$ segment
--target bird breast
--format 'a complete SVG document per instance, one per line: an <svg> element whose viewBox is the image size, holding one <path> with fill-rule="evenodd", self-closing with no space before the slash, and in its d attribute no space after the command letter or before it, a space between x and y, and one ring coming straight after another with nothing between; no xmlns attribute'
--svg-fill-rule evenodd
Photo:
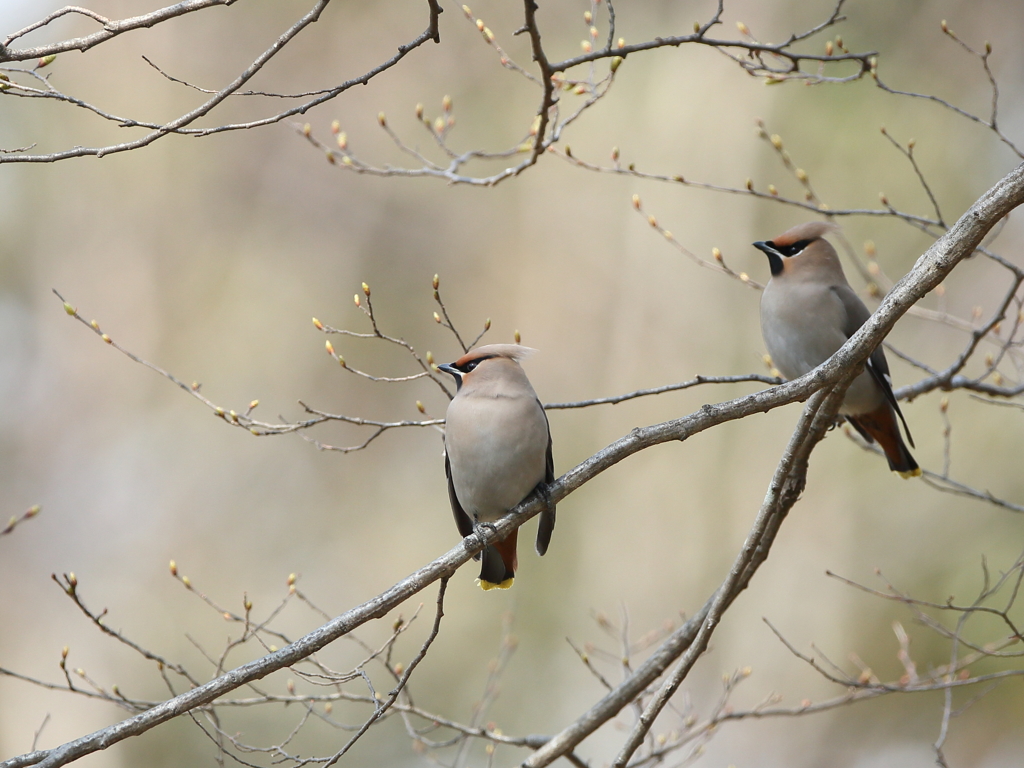
<svg viewBox="0 0 1024 768"><path fill-rule="evenodd" d="M448 410L445 440L455 492L464 510L477 520L488 522L500 517L526 497L545 476L548 435L547 422L540 404L531 392L529 396L459 395L453 400Z"/></svg>
<svg viewBox="0 0 1024 768"><path fill-rule="evenodd" d="M786 379L795 379L815 368L834 354L848 339L843 329L847 326L846 312L840 300L825 283L793 283L780 286L770 281L762 294L761 305L761 324L765 345L776 368ZM884 398L884 394L868 372L864 371L851 383L840 410L843 415L869 412L878 407Z"/></svg>

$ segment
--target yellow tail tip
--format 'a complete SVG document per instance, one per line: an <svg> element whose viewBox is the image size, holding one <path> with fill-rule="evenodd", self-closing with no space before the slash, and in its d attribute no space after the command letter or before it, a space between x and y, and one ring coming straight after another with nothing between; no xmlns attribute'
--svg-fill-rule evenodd
<svg viewBox="0 0 1024 768"><path fill-rule="evenodd" d="M922 475L922 471L920 467L915 468L915 469L907 471L903 471L897 472L901 477L905 479L909 479L913 477L917 477Z"/></svg>
<svg viewBox="0 0 1024 768"><path fill-rule="evenodd" d="M509 578L499 583L495 583L480 579L475 580L477 584L481 589L487 591L494 589L509 589L512 585L514 581L514 578Z"/></svg>

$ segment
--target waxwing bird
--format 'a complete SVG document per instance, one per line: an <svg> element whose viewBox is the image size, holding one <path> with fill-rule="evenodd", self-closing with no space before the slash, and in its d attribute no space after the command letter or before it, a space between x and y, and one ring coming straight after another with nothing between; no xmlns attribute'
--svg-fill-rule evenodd
<svg viewBox="0 0 1024 768"><path fill-rule="evenodd" d="M473 533L476 525L494 523L538 487L547 500L546 485L554 480L550 430L544 409L518 361L535 350L515 344L493 344L472 350L454 362L437 367L455 378L457 391L447 410L445 437L445 464L450 502L459 532L464 538ZM517 530L513 530L505 539L484 548L478 584L485 590L511 587L517 565ZM546 553L555 523L555 505L548 500L547 508L541 515L535 548L540 556Z"/></svg>
<svg viewBox="0 0 1024 768"><path fill-rule="evenodd" d="M822 236L838 228L827 222L809 222L792 228L770 241L760 241L752 244L768 257L771 275L760 301L761 328L766 347L776 368L788 379L798 378L831 357L860 327L871 314L847 282L836 251ZM899 417L911 446L913 441L892 389L888 365L880 344L865 363L865 369L849 386L839 413L870 443L878 442L887 457L890 468L904 477L920 476L921 471L904 442L897 421Z"/></svg>

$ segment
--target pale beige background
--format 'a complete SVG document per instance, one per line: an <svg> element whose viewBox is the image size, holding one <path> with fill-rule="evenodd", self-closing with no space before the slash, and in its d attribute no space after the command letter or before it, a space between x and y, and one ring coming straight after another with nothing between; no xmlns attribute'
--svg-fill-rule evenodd
<svg viewBox="0 0 1024 768"><path fill-rule="evenodd" d="M259 397L262 416L299 416L298 399L329 410L386 419L414 417L417 398L439 415L446 403L431 385L370 385L338 370L309 319L365 330L350 297L367 280L383 327L446 360L458 356L454 343L431 319L430 278L438 272L452 316L467 334L492 317L491 341L510 341L514 329L541 352L525 366L543 400L579 400L706 375L762 371L756 292L683 260L630 208L634 192L678 239L700 255L721 247L732 267L766 280L764 257L749 246L807 217L776 204L577 171L553 159L492 190L452 187L430 180L383 180L342 173L285 125L197 140L170 137L139 153L0 169L0 516L40 503L44 513L0 541L0 666L57 682L60 647L96 681L140 697L165 694L154 670L90 627L48 576L74 570L84 599L130 637L206 677L210 671L185 635L216 652L231 629L167 575L172 557L200 590L237 611L245 592L263 612L284 596L289 572L315 602L333 615L377 593L458 542L446 495L440 437L430 430L386 434L368 451L348 456L319 452L296 436L255 439L220 422L171 384L119 355L66 316L49 290L55 287L122 344L189 381L227 409ZM466 721L499 646L503 615L511 611L519 643L490 716L507 734L550 733L563 727L603 693L564 640L616 649L592 620L601 611L618 622L624 606L636 636L697 609L721 580L746 532L799 410L794 405L630 458L564 501L547 558L522 545L520 576L510 593L481 593L468 566L452 580L441 637L412 682L418 704ZM826 579L826 568L871 584L876 567L910 593L937 600L973 596L983 553L995 570L1009 566L1024 544L1022 517L903 481L836 432L814 453L808 487L749 592L739 599L681 693L702 713L718 698L722 675L749 665L754 673L735 695L736 707L751 706L775 690L789 703L840 694L786 652L761 621L766 616L802 650L814 642L840 664L855 651L885 678L899 676L892 620L908 626L919 667L945 663L948 649L901 610ZM840 87L766 87L711 50L684 47L631 57L610 96L565 135L577 156L604 163L613 144L638 168L739 187L746 177L796 190L753 127L763 117L832 206L875 207L881 189L901 208L927 214L927 200L878 126L916 147L950 220L1016 163L984 130L932 105L886 96L866 81ZM401 161L376 124L379 110L399 132L426 147L412 114L418 101L435 115L445 93L455 102L454 146L503 148L521 137L538 99L532 88L500 67L455 5L445 4L441 46L429 44L391 72L306 116L322 137L338 118L360 156L380 163ZM53 83L115 111L166 120L195 103L194 93L165 81L139 58L145 53L178 77L216 88L265 47L307 3L244 3L122 38L85 56L66 54L53 65ZM879 50L883 75L893 85L935 93L984 114L989 96L979 65L939 33L942 18L975 47L992 40L1007 134L1024 141L1020 3L900 2L851 2L841 33L852 50ZM883 700L808 718L724 725L699 764L707 766L928 766L942 702L937 694ZM336 3L257 83L265 89L312 90L361 73L423 29L425 3ZM960 393L951 397L955 477L1021 503L1021 413L982 407ZM703 404L754 390L737 384L550 416L559 474L632 428L689 413ZM47 712L41 746L52 746L122 718L120 710L0 677L0 758L25 752ZM954 766L1004 766L1020 764L1021 682L1011 680L954 722L947 751ZM0 144L48 151L131 136L67 108L6 98L0 101ZM87 766L211 765L211 744L182 720L84 761ZM828 15L828 2L730 2L723 35L741 18L762 39L777 40ZM618 6L619 33L631 41L687 30L711 11L709 2L645 2ZM929 243L906 226L857 218L844 226L856 247L871 238L889 275L900 276ZM991 312L1006 276L977 259L962 266L949 284L944 306L966 318L976 304ZM908 317L891 339L934 365L946 364L966 337ZM348 765L423 765L395 720L354 749ZM942 469L942 428L935 394L905 407L924 467ZM558 58L578 51L585 3L542 8L545 40ZM253 742L281 738L298 716L293 709L238 712L228 726ZM473 5L518 61L529 62L516 4ZM358 368L395 375L413 372L401 357L371 344L335 339L338 350ZM631 720L625 714L580 749L597 766L610 760ZM58 3L5 1L3 28L15 29ZM319 624L315 614L294 605L278 625L295 637ZM330 754L345 735L313 728L301 751ZM1011 220L1000 251L1019 264L1024 229ZM112 17L143 12L154 4L106 1L92 7ZM428 626L425 620L399 645L397 658L409 660ZM324 429L316 435L335 444L360 439L352 430ZM391 618L359 632L371 644L386 638ZM341 642L328 658L341 667L356 654ZM894 361L896 384L912 382L914 371ZM68 35L89 25L68 20L54 29ZM525 754L505 750L498 764L513 765ZM240 103L220 119L252 114Z"/></svg>

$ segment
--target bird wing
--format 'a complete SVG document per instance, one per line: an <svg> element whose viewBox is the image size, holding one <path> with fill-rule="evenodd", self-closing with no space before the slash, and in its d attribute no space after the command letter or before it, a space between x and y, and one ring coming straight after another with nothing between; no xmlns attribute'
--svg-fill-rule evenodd
<svg viewBox="0 0 1024 768"><path fill-rule="evenodd" d="M555 524L555 504L545 497L548 502L546 509L541 513L535 547L539 555L543 555L547 550ZM552 443L549 424L542 405L538 399L537 403L543 413L548 432L548 440L546 456L545 484L550 484L555 479L553 462Z"/></svg>
<svg viewBox="0 0 1024 768"><path fill-rule="evenodd" d="M916 447L904 417L893 392L890 373L882 345L878 344L864 366L881 389L886 399L898 415L912 447ZM834 285L830 288L840 301L846 313L846 322L843 330L848 340L870 317L870 312L849 285Z"/></svg>
<svg viewBox="0 0 1024 768"><path fill-rule="evenodd" d="M446 451L445 458L445 468L447 480L449 498L456 524L460 534L465 538L472 534L474 530L473 522L463 508L457 497L453 482L449 458Z"/></svg>

